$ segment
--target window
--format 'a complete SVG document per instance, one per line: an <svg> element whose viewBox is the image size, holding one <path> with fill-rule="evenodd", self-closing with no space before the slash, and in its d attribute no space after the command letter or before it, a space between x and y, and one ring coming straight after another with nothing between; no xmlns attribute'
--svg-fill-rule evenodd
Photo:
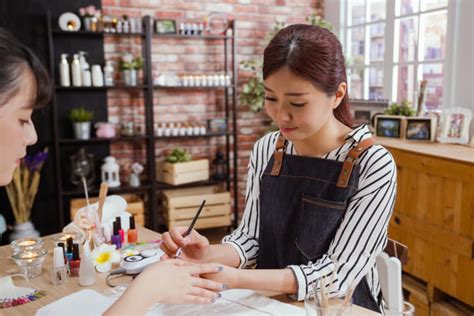
<svg viewBox="0 0 474 316"><path fill-rule="evenodd" d="M344 11L345 28L343 34L345 51L347 62L348 81L350 97L357 99L390 99L397 102L408 100L416 107L419 87L421 80L427 80L424 104L426 111L440 111L444 95L443 86L448 8L448 0L349 0L340 2L345 4Z"/></svg>

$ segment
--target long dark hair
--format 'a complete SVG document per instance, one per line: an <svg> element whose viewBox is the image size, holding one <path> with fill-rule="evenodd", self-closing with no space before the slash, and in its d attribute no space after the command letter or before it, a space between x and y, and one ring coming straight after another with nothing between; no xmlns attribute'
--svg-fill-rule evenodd
<svg viewBox="0 0 474 316"><path fill-rule="evenodd" d="M317 26L300 24L287 26L278 32L270 42L264 51L263 74L264 79L285 65L296 75L302 77L311 82L329 96L334 96L341 82L347 82L345 65L345 61L340 42L334 34L330 31ZM339 121L348 126L352 127L353 120L350 112L347 92L338 107L333 111L334 115Z"/></svg>
<svg viewBox="0 0 474 316"><path fill-rule="evenodd" d="M5 29L0 27L0 107L12 97L18 93L21 88L19 84L22 73L27 69L30 69L36 81L37 88L33 108L38 108L47 105L52 95L52 84L48 74L42 64L33 52L19 41L9 32Z"/></svg>

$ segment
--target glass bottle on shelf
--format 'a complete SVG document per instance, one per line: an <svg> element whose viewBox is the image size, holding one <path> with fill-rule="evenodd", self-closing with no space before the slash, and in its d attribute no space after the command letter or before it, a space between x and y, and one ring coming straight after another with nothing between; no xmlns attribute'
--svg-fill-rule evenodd
<svg viewBox="0 0 474 316"><path fill-rule="evenodd" d="M216 180L225 180L227 177L227 162L224 158L224 154L222 152L218 151L217 151L215 157L212 162L214 168L214 172L213 177Z"/></svg>

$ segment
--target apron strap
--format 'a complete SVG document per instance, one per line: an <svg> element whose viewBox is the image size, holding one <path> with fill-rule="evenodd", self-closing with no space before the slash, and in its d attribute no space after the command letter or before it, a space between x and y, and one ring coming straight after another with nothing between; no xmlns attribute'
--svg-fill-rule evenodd
<svg viewBox="0 0 474 316"><path fill-rule="evenodd" d="M271 172L270 174L273 176L279 176L283 162L283 160L287 144L287 140L280 134L277 141L275 150L274 155L274 160Z"/></svg>
<svg viewBox="0 0 474 316"><path fill-rule="evenodd" d="M342 188L346 188L348 184L356 159L369 148L375 143L373 136L364 140L359 143L350 151L345 160L343 164L342 169L337 182L337 187Z"/></svg>

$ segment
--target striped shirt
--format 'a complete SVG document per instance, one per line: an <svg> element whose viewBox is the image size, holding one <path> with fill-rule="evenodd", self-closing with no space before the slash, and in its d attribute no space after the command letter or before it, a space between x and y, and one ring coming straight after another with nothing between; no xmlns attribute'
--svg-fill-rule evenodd
<svg viewBox="0 0 474 316"><path fill-rule="evenodd" d="M359 161L360 169L358 190L349 201L345 215L327 252L318 261L300 265L289 265L295 275L298 286L297 293L294 298L302 301L316 280L319 289L320 278L326 276L325 286L330 293L345 293L354 283L366 276L369 287L376 301L380 290L379 278L375 265L375 259L383 250L388 242L387 229L394 205L396 193L396 166L390 153L383 147L379 145L374 145L360 156ZM225 237L222 242L232 245L240 256L240 268L250 267L256 264L259 253L259 216L260 206L259 201L260 185L265 168L274 151L279 132L274 132L266 135L258 140L254 146L249 162L244 215L238 228L231 234ZM359 142L372 136L366 125L361 125L347 134L343 145L327 153L323 158L340 161L344 160L351 149ZM286 150L286 154L297 155L293 144L289 141Z"/></svg>

